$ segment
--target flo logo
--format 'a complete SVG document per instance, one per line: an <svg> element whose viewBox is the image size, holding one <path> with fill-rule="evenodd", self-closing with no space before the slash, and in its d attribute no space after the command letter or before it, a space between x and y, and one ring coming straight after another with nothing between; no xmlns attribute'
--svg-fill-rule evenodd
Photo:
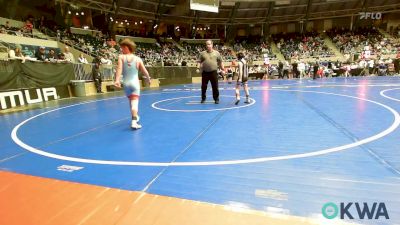
<svg viewBox="0 0 400 225"><path fill-rule="evenodd" d="M382 18L382 13L378 12L374 13L368 12L359 12L360 18L361 19L369 19L369 18L371 19L378 20Z"/></svg>
<svg viewBox="0 0 400 225"><path fill-rule="evenodd" d="M354 219L354 215L357 214L359 219L378 219L382 218L389 219L389 216L386 207L384 203L379 203L375 202L371 205L365 202L363 203L352 202L346 203L340 203L340 207L334 203L330 202L323 205L322 209L322 213L325 218L329 219L333 219L340 215L340 219Z"/></svg>

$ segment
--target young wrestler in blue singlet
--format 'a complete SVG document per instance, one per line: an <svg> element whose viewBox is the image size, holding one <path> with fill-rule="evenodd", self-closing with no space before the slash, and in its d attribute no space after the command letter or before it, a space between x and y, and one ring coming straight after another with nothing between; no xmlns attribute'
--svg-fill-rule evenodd
<svg viewBox="0 0 400 225"><path fill-rule="evenodd" d="M138 74L139 71L143 73L146 77L147 82L150 83L150 76L141 59L133 54L131 54L135 51L136 47L134 42L128 39L124 39L120 44L123 54L119 56L118 61L118 65L117 69L116 74L115 86L121 87L121 75L123 75L124 85L124 90L126 95L129 99L132 117L131 128L136 129L140 129L142 126L138 123L139 119L138 112L138 108L140 93L140 86Z"/></svg>

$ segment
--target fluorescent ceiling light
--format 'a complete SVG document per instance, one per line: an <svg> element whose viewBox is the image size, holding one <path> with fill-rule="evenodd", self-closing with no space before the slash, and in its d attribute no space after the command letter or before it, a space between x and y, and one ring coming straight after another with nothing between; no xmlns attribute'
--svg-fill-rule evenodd
<svg viewBox="0 0 400 225"><path fill-rule="evenodd" d="M219 12L219 8L218 6L214 6L201 4L195 3L191 3L190 5L190 9L193 10L203 11L217 13Z"/></svg>

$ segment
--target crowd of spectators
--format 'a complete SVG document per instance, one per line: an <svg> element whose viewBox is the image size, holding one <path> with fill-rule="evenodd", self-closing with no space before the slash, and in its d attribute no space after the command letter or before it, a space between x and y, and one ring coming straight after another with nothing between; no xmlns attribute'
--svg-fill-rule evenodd
<svg viewBox="0 0 400 225"><path fill-rule="evenodd" d="M247 43L244 41L240 43L238 42L234 44L233 48L235 52L244 52L248 61L252 62L257 61L264 61L265 58L269 58L271 60L277 59L275 54L273 54L270 44L265 42L251 43Z"/></svg>
<svg viewBox="0 0 400 225"><path fill-rule="evenodd" d="M21 37L30 37L40 39L44 39L38 36L34 35L33 34L33 26L34 28L32 21L34 19L27 19L22 26L11 26L9 21L6 21L5 24L0 25L0 34L6 34L13 35Z"/></svg>
<svg viewBox="0 0 400 225"><path fill-rule="evenodd" d="M400 58L399 54L400 44L399 40L400 28L396 27L390 31L393 38L384 35L374 28L362 28L351 31L343 29L333 29L325 33L330 38L336 46L344 55L343 63L318 60L334 55L324 41L323 35L313 32L302 34L295 33L273 35L269 42L255 41L251 39L238 40L231 46L215 43L214 48L221 53L222 58L226 62L235 61L237 52L244 52L249 62L271 60L277 60L276 55L272 53L271 42L275 42L278 49L283 55L286 60L276 65L258 66L252 67L250 71L257 72L264 70L270 73L277 72L280 78L285 75L284 71L292 71L293 77L305 77L315 73L329 75L336 74L335 70L341 69L344 75L348 75L357 68L364 74L375 74L385 67L388 72L393 71L392 65L396 65L396 59L384 59L380 56L395 54ZM9 58L34 61L55 62L89 63L84 54L75 59L68 46L72 47L94 57L99 63L107 65L115 64L120 50L116 41L109 35L97 31L87 35L73 33L68 29L63 29L56 27L51 36L68 45L62 52L58 49L47 48L42 46L32 51L25 50L19 45L9 51ZM205 50L205 43L193 43L181 42L179 47L173 41L169 42L156 37L156 43L137 43L136 54L144 60L146 66L183 66L197 61L200 52ZM8 21L0 27L0 33L22 36L32 36L33 25L35 21L27 19L22 27L11 27ZM47 29L41 19L35 23L39 25L39 29L43 31ZM318 65L314 63L308 63L309 59L313 59ZM359 56L354 58L355 54Z"/></svg>
<svg viewBox="0 0 400 225"><path fill-rule="evenodd" d="M70 51L67 45L62 52L57 48L47 48L42 46L35 48L31 48L25 47L26 50L24 51L22 46L18 44L9 50L8 54L10 59L20 59L23 63L26 61L36 61L40 62L59 63L89 63L83 54L80 54L79 61L75 61L75 59L73 55Z"/></svg>
<svg viewBox="0 0 400 225"><path fill-rule="evenodd" d="M320 34L313 32L309 32L301 35L297 33L283 34L278 34L273 36L273 40L274 40L278 48L283 55L287 60L293 59L314 58L328 57L334 55L325 44L324 40Z"/></svg>
<svg viewBox="0 0 400 225"><path fill-rule="evenodd" d="M270 65L268 70L269 74L275 75L279 78L316 78L340 76L348 77L352 76L385 75L390 75L399 74L400 64L400 55L399 53L395 59L385 59L381 58L373 59L360 59L355 61L349 62L322 60L317 59L315 62L297 61L292 61L291 64L288 60L281 61L276 65Z"/></svg>
<svg viewBox="0 0 400 225"><path fill-rule="evenodd" d="M382 34L375 28L360 28L351 31L346 29L334 29L328 32L328 34L332 39L336 46L342 54L351 55L357 54L358 55L362 55L366 54L368 56L377 55L375 56L383 55L396 54L400 44L396 38L386 37Z"/></svg>
<svg viewBox="0 0 400 225"><path fill-rule="evenodd" d="M391 35L395 38L399 39L400 37L400 26L398 26L391 31Z"/></svg>

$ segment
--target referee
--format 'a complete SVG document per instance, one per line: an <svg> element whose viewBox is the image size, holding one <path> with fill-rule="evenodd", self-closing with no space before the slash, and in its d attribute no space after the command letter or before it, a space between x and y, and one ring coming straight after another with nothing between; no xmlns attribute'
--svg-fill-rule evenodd
<svg viewBox="0 0 400 225"><path fill-rule="evenodd" d="M224 67L222 62L222 58L219 52L213 49L213 42L210 40L206 40L206 48L207 50L200 53L199 66L202 73L201 99L201 103L204 103L206 99L206 95L207 87L209 81L211 82L213 94L213 98L215 102L215 104L219 104L219 100L218 79L218 72L217 74L218 66L221 70L221 75L225 75Z"/></svg>

